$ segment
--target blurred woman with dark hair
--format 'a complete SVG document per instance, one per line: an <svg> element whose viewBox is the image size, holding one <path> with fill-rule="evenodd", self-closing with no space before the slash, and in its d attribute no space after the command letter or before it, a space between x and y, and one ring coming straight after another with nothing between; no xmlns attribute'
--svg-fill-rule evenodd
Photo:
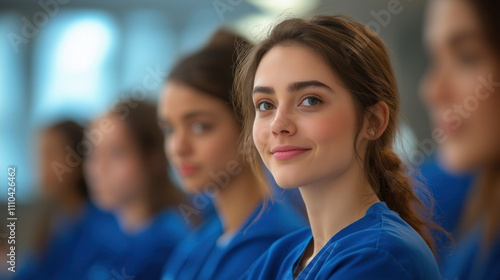
<svg viewBox="0 0 500 280"><path fill-rule="evenodd" d="M64 279L71 275L70 269L78 264L80 255L94 255L91 250L78 250L93 242L94 235L92 229L100 226L111 220L110 216L97 209L93 204L88 201L88 189L83 173L83 164L84 152L81 148L81 144L84 139L84 128L75 122L67 120L44 127L39 134L39 159L40 177L39 181L42 198L49 206L41 222L40 229L36 231L36 254L33 262L29 263L17 273L15 279Z"/></svg>
<svg viewBox="0 0 500 280"><path fill-rule="evenodd" d="M237 46L249 44L231 32L221 30L214 35L208 45L199 51L180 60L170 72L159 106L159 122L164 132L166 153L188 192L195 194L205 193L213 199L216 211L216 215L183 241L165 267L163 279L180 279L185 280L204 279L233 280L241 276L256 258L260 256L273 242L282 236L305 225L302 216L279 202L269 203L270 196L262 169L253 169L243 158L244 151L240 149L241 121L240 116L232 105L230 97L232 92Z"/></svg>
<svg viewBox="0 0 500 280"><path fill-rule="evenodd" d="M99 246L99 254L91 261L85 279L108 279L122 275L132 276L136 279L159 279L163 265L171 255L173 249L188 232L187 222L181 217L178 207L185 200L183 192L174 186L167 173L167 161L163 151L163 135L157 124L156 117L156 107L145 102L131 99L118 104L105 115L92 123L90 129L97 130L104 126L101 137L96 137L92 150L85 163L86 174L89 182L91 198L100 207L112 213L116 218L116 230L106 233L101 242L91 246Z"/></svg>
<svg viewBox="0 0 500 280"><path fill-rule="evenodd" d="M425 40L431 59L431 66L423 82L423 97L428 107L438 136L440 161L447 170L454 173L475 173L476 177L470 188L465 207L461 214L459 235L455 249L443 264L442 270L444 279L500 279L500 93L500 0L432 0L429 5L425 36ZM453 188L454 184L446 187Z"/></svg>

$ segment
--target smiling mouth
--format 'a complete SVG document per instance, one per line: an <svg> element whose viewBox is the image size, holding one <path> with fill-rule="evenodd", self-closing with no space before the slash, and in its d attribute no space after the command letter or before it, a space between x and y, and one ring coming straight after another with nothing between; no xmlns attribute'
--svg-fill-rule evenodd
<svg viewBox="0 0 500 280"><path fill-rule="evenodd" d="M291 146L277 146L271 150L271 153L276 160L288 160L294 158L307 152L311 150L312 149L299 147Z"/></svg>
<svg viewBox="0 0 500 280"><path fill-rule="evenodd" d="M177 168L178 172L181 176L190 176L195 174L200 169L198 166L186 165L182 165Z"/></svg>

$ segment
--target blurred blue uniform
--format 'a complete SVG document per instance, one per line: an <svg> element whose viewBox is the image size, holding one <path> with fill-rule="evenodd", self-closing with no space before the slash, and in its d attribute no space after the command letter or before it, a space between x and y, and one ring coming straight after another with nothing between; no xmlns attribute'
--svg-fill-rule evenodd
<svg viewBox="0 0 500 280"><path fill-rule="evenodd" d="M189 232L189 228L177 210L171 209L162 212L157 215L145 229L133 234L128 234L121 232L117 220L112 225L113 229L105 234L99 241L88 246L98 246L98 253L89 268L84 274L86 279L98 280L121 279L132 279L139 280L160 279L162 270L164 264L172 254L173 250L179 243Z"/></svg>
<svg viewBox="0 0 500 280"><path fill-rule="evenodd" d="M435 158L434 158L424 163L420 168L420 172L425 181L421 182L430 190L435 202L435 221L444 229L452 234L456 233L467 196L471 188L474 177L471 175L453 175L449 174L442 169Z"/></svg>
<svg viewBox="0 0 500 280"><path fill-rule="evenodd" d="M43 257L41 262L31 266L14 279L59 280L69 280L88 279L97 280L104 279L108 280L129 279L141 280L146 279L159 279L164 264L170 255L174 248L189 231L188 227L177 211L171 210L165 211L157 215L147 227L138 233L130 235L123 233L115 217L102 213L89 203L86 213L79 223L70 227L54 236L47 252Z"/></svg>
<svg viewBox="0 0 500 280"><path fill-rule="evenodd" d="M442 271L444 279L460 280L464 279L499 280L500 278L500 236L498 236L491 246L486 249L489 250L485 253L481 252L481 241L483 232L479 226L457 243L455 250L452 255L448 257L447 261L443 265Z"/></svg>
<svg viewBox="0 0 500 280"><path fill-rule="evenodd" d="M296 280L311 279L391 279L436 280L441 278L437 264L431 251L419 234L400 218L398 214L388 209L384 202L378 202L371 206L364 217L343 229L331 238L320 251L302 271L298 276ZM242 279L254 280L259 279L293 279L294 272L306 247L312 240L312 234L310 228L306 228L283 238L271 246L269 250L250 268Z"/></svg>
<svg viewBox="0 0 500 280"><path fill-rule="evenodd" d="M94 239L99 238L100 232L106 232L109 223L113 221L113 217L99 210L92 203L87 202L80 218L75 221L65 216L59 217L53 235L50 239L43 253L39 256L30 261L15 275L14 279L19 280L24 279L51 280L75 278L72 272L83 273L86 264L85 260L95 257L96 251L91 248Z"/></svg>
<svg viewBox="0 0 500 280"><path fill-rule="evenodd" d="M436 158L432 158L421 166L420 173L424 180L422 183L426 186L432 195L435 204L434 207L433 220L456 239L458 236L458 230L465 205L467 197L473 184L474 176L470 174L458 175L451 175L444 171L439 165ZM436 241L437 252L440 266L445 262L447 256L453 248L449 243L444 233L435 231L433 234Z"/></svg>
<svg viewBox="0 0 500 280"><path fill-rule="evenodd" d="M216 215L183 241L174 252L173 256L165 266L163 280L179 279L186 280L201 279L234 280L241 276L250 266L274 241L291 232L306 226L304 220L301 215L290 208L280 203L269 203L260 216L258 216L262 208L262 204L258 206L239 231L233 236L224 236L221 222Z"/></svg>

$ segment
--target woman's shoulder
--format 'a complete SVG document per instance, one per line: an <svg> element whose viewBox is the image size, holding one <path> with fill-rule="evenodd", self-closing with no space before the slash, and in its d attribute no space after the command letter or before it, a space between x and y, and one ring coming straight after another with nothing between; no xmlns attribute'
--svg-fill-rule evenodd
<svg viewBox="0 0 500 280"><path fill-rule="evenodd" d="M149 225L145 231L150 235L151 234L162 236L171 240L177 242L186 236L191 230L189 223L181 216L179 212L174 209L167 208L159 212L153 216L151 221Z"/></svg>
<svg viewBox="0 0 500 280"><path fill-rule="evenodd" d="M242 227L241 231L247 238L252 239L256 238L263 239L270 239L275 240L295 231L306 227L307 223L304 217L294 209L280 202L274 202L264 206L260 205L248 220L246 224Z"/></svg>
<svg viewBox="0 0 500 280"><path fill-rule="evenodd" d="M440 279L438 267L436 261L432 252L420 235L395 212L388 209L385 203L377 203L370 208L365 217L352 224L339 233L341 235L335 242L328 245L334 247L331 256L335 256L328 259L329 266L334 267L338 264L353 263L363 263L367 266L363 271L375 273L387 269L393 269L394 273L399 270L402 275L408 275L413 279Z"/></svg>
<svg viewBox="0 0 500 280"><path fill-rule="evenodd" d="M300 229L290 233L276 240L261 257L258 261L264 261L271 265L283 263L286 258L292 258L298 257L305 248L311 239L312 235L310 227L305 227L307 228Z"/></svg>
<svg viewBox="0 0 500 280"><path fill-rule="evenodd" d="M311 240L312 236L310 227L307 227L288 234L279 239L270 246L268 250L263 253L253 264L243 277L240 279L274 279L283 278L287 273L291 273L291 269L294 263L300 256L303 250Z"/></svg>
<svg viewBox="0 0 500 280"><path fill-rule="evenodd" d="M304 227L304 228L294 231L285 235L279 239L270 246L269 251L276 251L280 252L289 251L294 248L302 244L306 244L311 240L312 236L311 227ZM287 248L289 250L283 250Z"/></svg>

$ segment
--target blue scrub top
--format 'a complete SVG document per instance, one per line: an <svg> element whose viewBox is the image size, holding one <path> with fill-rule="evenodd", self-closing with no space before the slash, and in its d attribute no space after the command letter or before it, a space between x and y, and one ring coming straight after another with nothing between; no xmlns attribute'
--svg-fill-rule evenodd
<svg viewBox="0 0 500 280"><path fill-rule="evenodd" d="M420 166L420 173L424 180L422 183L428 188L431 193L435 203L435 207L434 207L436 222L448 232L452 233L455 237L467 196L472 188L472 186L474 179L474 174L453 175L448 173L441 168L436 158L433 158Z"/></svg>
<svg viewBox="0 0 500 280"><path fill-rule="evenodd" d="M441 168L435 156L425 163L420 167L420 173L422 178L415 179L424 179L423 185L427 187L434 200L434 207L433 220L447 232L451 234L454 239L458 239L458 230L467 197L472 189L472 185L474 180L474 174L453 175L448 173ZM433 234L436 241L437 252L440 266L444 263L446 259L453 247L444 233L440 231L434 231ZM427 198L421 198L424 200Z"/></svg>
<svg viewBox="0 0 500 280"><path fill-rule="evenodd" d="M113 221L113 216L100 210L90 202L87 202L80 218L74 221L64 216L59 217L53 236L50 239L45 250L40 256L36 257L26 263L24 267L16 273L13 279L19 280L24 279L50 280L67 279L79 279L77 275L82 275L87 265L86 259L94 257L96 251L93 247L94 241L101 237L101 232L106 232L109 224Z"/></svg>
<svg viewBox="0 0 500 280"><path fill-rule="evenodd" d="M221 222L216 215L184 240L174 251L173 256L165 266L162 280L168 280L178 279L187 280L201 279L234 280L241 276L250 266L274 241L291 232L306 226L305 222L301 215L292 209L280 203L269 203L258 218L262 208L262 204L257 207L239 231L234 236L224 237Z"/></svg>
<svg viewBox="0 0 500 280"><path fill-rule="evenodd" d="M189 232L189 228L177 210L173 209L167 209L156 216L146 228L134 234L130 234L122 232L116 219L112 225L113 229L102 236L100 241L88 246L99 246L98 254L93 259L91 264L82 279L104 280L115 279L139 279L160 279L163 266L171 255L174 249Z"/></svg>
<svg viewBox="0 0 500 280"><path fill-rule="evenodd" d="M400 218L398 214L388 209L384 202L377 202L368 209L364 217L346 227L333 236L297 277L296 280L315 279L361 279L365 280L376 279L393 279L398 280L411 279L432 280L441 278L437 264L431 251L425 242L415 230ZM292 279L296 266L308 244L313 241L310 227L288 235L272 245L268 251L258 259L241 279L255 280L260 279Z"/></svg>
<svg viewBox="0 0 500 280"><path fill-rule="evenodd" d="M467 234L463 239L458 242L454 251L443 264L442 269L444 279L463 280L473 280L477 279L486 280L500 280L500 236L498 236L488 248L486 252L480 251L483 234L483 228L478 226Z"/></svg>

